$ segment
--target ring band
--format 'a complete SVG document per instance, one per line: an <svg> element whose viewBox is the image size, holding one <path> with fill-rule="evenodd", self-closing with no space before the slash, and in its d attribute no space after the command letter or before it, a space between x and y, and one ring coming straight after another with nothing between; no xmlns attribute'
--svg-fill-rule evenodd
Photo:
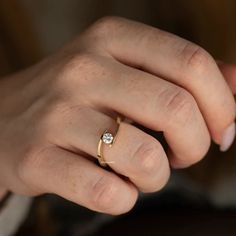
<svg viewBox="0 0 236 236"><path fill-rule="evenodd" d="M106 130L104 132L101 136L98 144L97 155L98 160L99 164L103 167L107 167L108 166L107 164L111 162L106 162L103 155L103 144L109 145L109 147L112 147L113 143L114 145L115 139L116 139L120 124L122 120L120 116L118 116L116 121L118 125L117 131L115 136L111 133Z"/></svg>

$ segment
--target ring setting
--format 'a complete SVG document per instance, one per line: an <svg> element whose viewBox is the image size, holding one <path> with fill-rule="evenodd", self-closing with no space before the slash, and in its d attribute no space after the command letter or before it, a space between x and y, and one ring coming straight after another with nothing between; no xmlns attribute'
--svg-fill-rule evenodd
<svg viewBox="0 0 236 236"><path fill-rule="evenodd" d="M112 145L114 138L114 136L110 133L106 131L105 131L102 136L102 139L103 143L107 144Z"/></svg>
<svg viewBox="0 0 236 236"><path fill-rule="evenodd" d="M121 117L117 117L117 122L118 126L117 131L115 136L110 132L107 130L104 131L100 138L98 145L97 153L97 157L99 164L103 167L107 167L109 163L115 163L113 162L108 162L104 159L103 152L103 145L109 145L109 147L112 147L113 143L114 144L119 128L121 121Z"/></svg>

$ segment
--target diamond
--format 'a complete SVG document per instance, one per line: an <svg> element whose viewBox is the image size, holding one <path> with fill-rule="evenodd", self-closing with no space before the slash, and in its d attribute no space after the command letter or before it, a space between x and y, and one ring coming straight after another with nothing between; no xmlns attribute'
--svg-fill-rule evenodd
<svg viewBox="0 0 236 236"><path fill-rule="evenodd" d="M112 143L114 138L112 134L107 132L105 132L102 137L102 141L106 144L111 144Z"/></svg>

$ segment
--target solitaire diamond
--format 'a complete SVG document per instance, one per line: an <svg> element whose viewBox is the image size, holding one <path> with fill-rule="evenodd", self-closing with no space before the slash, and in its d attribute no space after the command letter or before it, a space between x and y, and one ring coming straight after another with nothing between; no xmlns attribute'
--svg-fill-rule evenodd
<svg viewBox="0 0 236 236"><path fill-rule="evenodd" d="M114 138L112 134L107 132L105 133L104 133L102 137L102 141L106 144L111 144Z"/></svg>

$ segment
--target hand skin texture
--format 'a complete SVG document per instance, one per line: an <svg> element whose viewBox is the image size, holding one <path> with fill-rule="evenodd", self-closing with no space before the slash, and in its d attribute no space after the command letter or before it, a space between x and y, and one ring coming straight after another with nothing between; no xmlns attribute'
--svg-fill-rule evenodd
<svg viewBox="0 0 236 236"><path fill-rule="evenodd" d="M235 103L233 94L226 82L236 91L236 68L232 65L221 65L226 81L215 61L205 50L194 44L171 34L143 24L116 17L106 17L96 22L80 36L57 53L28 69L0 80L0 178L1 194L6 190L21 194L34 196L46 193L53 193L93 210L115 215L127 212L135 205L139 191L152 192L160 190L167 182L170 174L170 167L177 168L187 167L201 160L208 151L211 139L221 146L222 151L227 150L233 141L235 133ZM169 151L165 153L160 143L150 135L140 130L131 124L123 122L120 127L116 142L112 148L104 146L104 155L113 171L104 170L96 162L97 145L101 134L107 129L113 132L118 128L115 120L118 113L150 129L163 132L169 146Z"/></svg>

